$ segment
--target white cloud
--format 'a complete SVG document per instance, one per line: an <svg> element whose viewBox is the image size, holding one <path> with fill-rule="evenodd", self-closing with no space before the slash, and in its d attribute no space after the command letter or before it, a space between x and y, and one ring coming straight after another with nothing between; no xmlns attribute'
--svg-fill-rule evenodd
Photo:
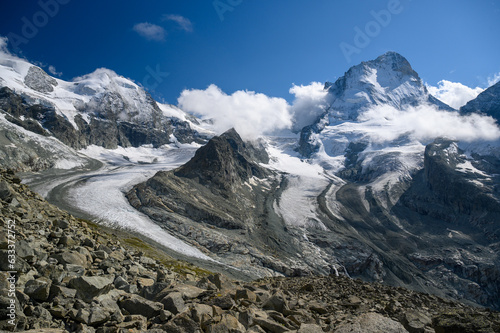
<svg viewBox="0 0 500 333"><path fill-rule="evenodd" d="M426 105L415 107L410 107L403 111L401 111L389 106L376 106L365 112L358 117L361 126L375 142L385 142L394 140L405 134L424 143L439 137L445 137L451 139L469 142L477 140L495 140L500 138L500 130L495 121L492 117L479 115L474 113L466 116L462 116L456 111L453 112L438 110L436 106Z"/></svg>
<svg viewBox="0 0 500 333"><path fill-rule="evenodd" d="M0 36L0 52L6 54L10 55L10 52L8 50L8 38L6 37Z"/></svg>
<svg viewBox="0 0 500 333"><path fill-rule="evenodd" d="M320 115L324 113L329 104L328 92L324 88L324 84L317 82L313 82L307 86L301 85L299 86L295 85L289 90L290 94L296 95L290 110L294 118L294 124L293 126L294 130L300 130L305 126L309 125L315 122Z"/></svg>
<svg viewBox="0 0 500 333"><path fill-rule="evenodd" d="M54 66L50 65L49 64L48 70L51 74L57 76L61 76L63 73L62 72L58 72Z"/></svg>
<svg viewBox="0 0 500 333"><path fill-rule="evenodd" d="M171 14L167 14L163 16L163 20L166 21L172 21L178 24L181 29L186 31L189 32L193 31L193 27L192 23L189 19L184 17L180 15Z"/></svg>
<svg viewBox="0 0 500 333"><path fill-rule="evenodd" d="M143 37L149 40L159 41L163 41L165 40L166 32L164 28L160 26L146 22L142 23L139 23L134 25L133 30Z"/></svg>
<svg viewBox="0 0 500 333"><path fill-rule="evenodd" d="M488 77L487 82L488 80L488 87L489 87L495 84L500 81L500 72Z"/></svg>
<svg viewBox="0 0 500 333"><path fill-rule="evenodd" d="M479 87L471 88L460 83L443 80L438 82L438 87L427 85L427 89L429 90L430 94L445 103L456 109L458 109L469 101L477 97L484 89Z"/></svg>
<svg viewBox="0 0 500 333"><path fill-rule="evenodd" d="M292 119L287 102L281 98L275 98L251 91L237 91L229 95L220 90L217 86L212 84L206 90L184 90L178 99L179 107L186 111L191 112L206 119L213 119L216 130L221 133L233 127L244 139L248 140L255 139L260 136L271 133L276 130L285 129L292 127Z"/></svg>

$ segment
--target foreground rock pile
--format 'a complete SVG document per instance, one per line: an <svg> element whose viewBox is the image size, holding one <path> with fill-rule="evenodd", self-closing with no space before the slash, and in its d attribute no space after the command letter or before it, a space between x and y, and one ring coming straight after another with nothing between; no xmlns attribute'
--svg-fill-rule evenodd
<svg viewBox="0 0 500 333"><path fill-rule="evenodd" d="M272 278L249 283L230 281L221 275L207 272L185 263L175 261L132 236L119 239L94 225L75 218L44 201L38 194L32 192L11 173L0 170L0 207L2 223L0 229L0 330L43 332L144 332L313 332L500 332L500 314L489 310L468 307L459 303L398 288L366 283L341 276L290 278ZM15 251L14 270L10 265L8 234L9 226L15 224ZM11 294L12 281L11 276L15 276L15 293ZM11 325L14 316L15 326Z"/></svg>

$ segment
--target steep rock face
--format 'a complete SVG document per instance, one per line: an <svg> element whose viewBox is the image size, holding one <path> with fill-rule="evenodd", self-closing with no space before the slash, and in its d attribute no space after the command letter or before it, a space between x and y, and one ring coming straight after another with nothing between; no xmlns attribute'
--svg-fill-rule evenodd
<svg viewBox="0 0 500 333"><path fill-rule="evenodd" d="M111 149L120 146L127 147L132 146L136 147L147 144L152 144L155 148L171 142L171 135L175 136L180 142L204 142L205 139L190 128L189 124L180 120L159 118L151 123L135 123L123 120L110 110L106 108L106 104L101 105L103 112L90 117L86 120L79 114L74 117L73 121L76 127L66 118L57 113L53 107L40 104L30 105L20 96L7 87L1 87L0 92L0 107L10 115L7 120L30 131L47 136L53 136L75 149L81 149L93 144Z"/></svg>
<svg viewBox="0 0 500 333"><path fill-rule="evenodd" d="M44 71L40 68L32 65L29 69L27 74L24 79L24 83L30 88L39 92L44 93L50 92L54 91L54 86L58 85L57 81L51 77Z"/></svg>
<svg viewBox="0 0 500 333"><path fill-rule="evenodd" d="M417 231L427 239L427 246L418 247L414 253L407 253L408 258L428 276L435 283L455 289L455 293L484 305L499 309L500 289L497 280L500 275L500 255L498 246L500 239L500 203L498 191L499 178L494 174L487 174L484 170L491 169L492 159L486 160L482 156L466 157L454 141L439 139L426 147L424 169L415 176L411 186L401 198L399 203L393 211L397 217L410 223L409 231ZM409 208L412 213L405 213L402 207Z"/></svg>
<svg viewBox="0 0 500 333"><path fill-rule="evenodd" d="M479 112L494 117L498 122L500 119L500 82L497 82L496 84L490 87L477 96L475 99L470 101L460 109L461 113L468 114L468 113Z"/></svg>

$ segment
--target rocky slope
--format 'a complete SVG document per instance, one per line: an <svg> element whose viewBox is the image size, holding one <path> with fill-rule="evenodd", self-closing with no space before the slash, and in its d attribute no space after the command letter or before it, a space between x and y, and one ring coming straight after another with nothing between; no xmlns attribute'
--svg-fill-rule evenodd
<svg viewBox="0 0 500 333"><path fill-rule="evenodd" d="M176 261L130 235L121 232L120 239L102 228L75 218L44 201L41 197L31 191L11 172L0 170L0 200L2 220L0 227L3 236L15 230L15 251L14 270L9 265L7 237L0 241L1 268L0 279L0 329L5 331L48 332L310 332L363 332L367 327L383 332L498 332L500 328L500 313L466 306L460 303L402 289L366 283L343 276L333 276L294 278L271 278L249 282L231 281L222 276ZM12 311L7 307L15 304Z"/></svg>
<svg viewBox="0 0 500 333"><path fill-rule="evenodd" d="M478 97L470 101L459 110L464 114L468 114L476 112L480 112L493 117L498 121L500 118L500 82L497 82L496 84L490 87L477 96Z"/></svg>

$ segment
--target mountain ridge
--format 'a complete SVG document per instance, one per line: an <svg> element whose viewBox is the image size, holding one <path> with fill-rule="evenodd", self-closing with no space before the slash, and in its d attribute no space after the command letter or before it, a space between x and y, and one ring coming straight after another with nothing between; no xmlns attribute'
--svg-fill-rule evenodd
<svg viewBox="0 0 500 333"><path fill-rule="evenodd" d="M433 98L407 60L399 54L391 52L351 68L336 84L325 84L331 106L317 121L302 130L298 143L294 138L267 137L256 143L244 142L234 130L212 138L194 154L194 147L207 141L213 134L207 125L174 107L155 102L142 88L104 68L70 82L52 78L40 69L18 59L2 60L0 75L14 90L4 86L0 92L1 128L4 163L36 171L57 166L61 155L69 154L67 169L80 169L89 161L75 150L95 143L106 148L129 147L175 149L192 142L190 150L181 152L183 165L172 164L148 180L136 176L116 193L126 193L129 204L146 215L163 229L223 264L234 266L250 277L344 274L369 281L376 281L497 308L499 291L495 283L499 275L498 226L495 222L500 164L495 141L481 138L469 141L453 138L442 139L440 131L422 135L416 132L431 126L435 115L444 123L454 117L461 123L486 119L474 111L472 118L467 118ZM156 158L132 162L118 151L107 165L127 173L127 168L150 163L154 168ZM92 185L92 178L84 178L77 186ZM11 160L13 156L23 161L24 167ZM459 194L459 189L467 189L467 195ZM112 151L103 149L104 156Z"/></svg>

